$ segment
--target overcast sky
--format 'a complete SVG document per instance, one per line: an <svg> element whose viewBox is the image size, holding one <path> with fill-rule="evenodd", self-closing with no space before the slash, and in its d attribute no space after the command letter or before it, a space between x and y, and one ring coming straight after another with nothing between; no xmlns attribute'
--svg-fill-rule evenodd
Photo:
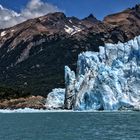
<svg viewBox="0 0 140 140"><path fill-rule="evenodd" d="M10 27L28 19L44 15L51 12L51 13L54 12L60 11L64 12L67 16L75 16L81 18L83 18L87 16L91 13L97 17L98 19L102 20L104 16L126 9L126 8L135 6L136 4L140 4L140 0L0 0L0 28Z"/></svg>

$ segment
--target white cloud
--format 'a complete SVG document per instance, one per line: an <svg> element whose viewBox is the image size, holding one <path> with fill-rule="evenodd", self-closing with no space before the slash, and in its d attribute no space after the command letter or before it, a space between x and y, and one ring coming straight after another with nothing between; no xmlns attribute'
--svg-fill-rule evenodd
<svg viewBox="0 0 140 140"><path fill-rule="evenodd" d="M22 12L18 13L10 9L4 8L1 4L0 7L0 27L1 29L4 28L10 27L22 22L28 19L34 18L45 15L49 13L52 13L60 11L59 8L53 5L46 2L42 2L41 0L30 0L29 4L28 2L25 8L20 11Z"/></svg>

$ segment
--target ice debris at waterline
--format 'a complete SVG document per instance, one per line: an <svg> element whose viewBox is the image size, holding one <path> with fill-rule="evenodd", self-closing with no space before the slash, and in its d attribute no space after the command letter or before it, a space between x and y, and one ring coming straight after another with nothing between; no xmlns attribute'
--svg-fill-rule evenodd
<svg viewBox="0 0 140 140"><path fill-rule="evenodd" d="M49 109L60 109L64 108L64 104L65 94L65 89L57 88L59 89L53 89L51 93L49 93L47 98L46 101L46 108Z"/></svg>
<svg viewBox="0 0 140 140"><path fill-rule="evenodd" d="M98 52L85 52L80 54L78 58L77 67L77 71L76 75L73 71L71 71L69 67L65 66L65 82L66 86L65 95L65 109L84 110L108 110L131 109L140 109L140 36L126 43L110 44L106 44L105 47L99 47L100 51Z"/></svg>
<svg viewBox="0 0 140 140"><path fill-rule="evenodd" d="M37 113L48 112L48 110L40 109L24 108L25 109L20 108L18 109L12 109L14 110L8 109L0 109L0 113Z"/></svg>
<svg viewBox="0 0 140 140"><path fill-rule="evenodd" d="M63 110L65 109L61 110L63 109L56 110L52 109L54 110L50 110L44 109L46 110L42 109L39 109L25 108L24 109L20 108L18 109L13 109L15 110L7 109L0 109L0 113L47 113L60 112L73 112L73 110Z"/></svg>

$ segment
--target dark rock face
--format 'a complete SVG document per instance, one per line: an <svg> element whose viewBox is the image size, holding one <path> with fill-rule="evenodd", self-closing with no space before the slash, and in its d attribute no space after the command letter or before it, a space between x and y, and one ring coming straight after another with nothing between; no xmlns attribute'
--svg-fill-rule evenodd
<svg viewBox="0 0 140 140"><path fill-rule="evenodd" d="M33 95L42 95L46 97L49 92L54 88L59 87L64 87L64 66L69 65L72 69L76 70L76 64L77 58L79 53L85 51L98 51L98 46L103 45L107 42L113 43L117 43L119 41L124 42L129 40L140 34L140 6L138 5L135 7L116 14L105 17L103 22L98 20L92 15L86 18L81 20L77 18L73 17L67 17L62 13L57 13L49 14L45 16L34 19L29 20L13 27L4 30L0 30L0 85L18 88Z"/></svg>

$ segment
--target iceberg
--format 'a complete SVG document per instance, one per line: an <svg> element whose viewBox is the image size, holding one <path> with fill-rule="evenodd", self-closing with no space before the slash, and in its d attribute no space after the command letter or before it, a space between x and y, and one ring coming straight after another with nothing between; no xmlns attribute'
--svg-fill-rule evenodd
<svg viewBox="0 0 140 140"><path fill-rule="evenodd" d="M136 109L140 109L140 36L139 36L125 43L118 42L118 44L111 44L109 43L99 47L99 52L84 52L79 54L77 64L77 69L76 73L67 66L65 66L65 87L64 104L64 109L83 110L109 110Z"/></svg>

